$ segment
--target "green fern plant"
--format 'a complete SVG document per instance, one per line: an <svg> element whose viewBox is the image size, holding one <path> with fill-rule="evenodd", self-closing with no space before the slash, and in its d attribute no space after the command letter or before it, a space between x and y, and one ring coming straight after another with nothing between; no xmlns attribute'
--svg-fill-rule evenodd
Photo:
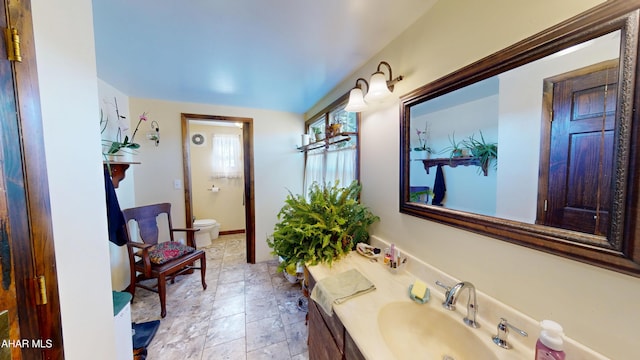
<svg viewBox="0 0 640 360"><path fill-rule="evenodd" d="M338 182L324 188L315 183L311 186L308 197L301 195L295 195L290 192L286 199L285 204L278 214L278 222L275 226L274 232L267 240L268 245L273 249L272 253L285 259L279 265L278 270L282 271L288 267L299 263L313 265L323 262L331 265L333 261L342 257L352 250L358 242L368 243L369 238L368 227L373 223L379 220L378 216L373 215L368 208L359 203L358 198L361 191L361 186L357 181L353 181L348 187L339 187Z"/></svg>

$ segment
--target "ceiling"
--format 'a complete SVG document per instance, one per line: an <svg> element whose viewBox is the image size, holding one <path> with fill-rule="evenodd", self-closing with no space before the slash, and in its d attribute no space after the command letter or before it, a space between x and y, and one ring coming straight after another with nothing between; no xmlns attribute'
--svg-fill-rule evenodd
<svg viewBox="0 0 640 360"><path fill-rule="evenodd" d="M134 97L257 108L302 113L306 111L337 85L381 50L429 9L437 0L151 0L92 0L98 77L128 95Z"/></svg>

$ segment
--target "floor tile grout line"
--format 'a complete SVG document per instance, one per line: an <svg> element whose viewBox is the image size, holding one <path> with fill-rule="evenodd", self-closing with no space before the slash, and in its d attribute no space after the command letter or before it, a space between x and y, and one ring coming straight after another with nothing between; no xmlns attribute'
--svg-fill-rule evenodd
<svg viewBox="0 0 640 360"><path fill-rule="evenodd" d="M213 303L215 303L216 298L216 294L214 291L212 302L213 302L207 318L207 325L206 330L204 333L205 338L203 343L202 345L202 349L200 353L200 360L207 360L209 359L204 359L204 353L206 348L207 342L207 335L211 326L211 319L213 316L214 306L213 308ZM217 287L220 281L220 275L221 271L219 270L217 271L216 284L216 293L217 291ZM226 247L227 241L225 240L224 244L225 249L224 251L226 251ZM224 257L224 252L223 253L223 259Z"/></svg>

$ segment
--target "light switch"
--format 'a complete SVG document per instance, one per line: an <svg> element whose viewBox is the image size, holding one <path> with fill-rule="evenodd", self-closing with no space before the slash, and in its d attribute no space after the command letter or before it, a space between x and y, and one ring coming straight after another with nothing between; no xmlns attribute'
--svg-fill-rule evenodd
<svg viewBox="0 0 640 360"><path fill-rule="evenodd" d="M182 181L179 179L174 179L174 189L178 190L182 188Z"/></svg>

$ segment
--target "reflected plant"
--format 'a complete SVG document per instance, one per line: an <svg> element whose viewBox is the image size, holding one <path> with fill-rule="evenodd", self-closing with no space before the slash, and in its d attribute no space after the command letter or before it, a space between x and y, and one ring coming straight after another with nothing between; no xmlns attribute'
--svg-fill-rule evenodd
<svg viewBox="0 0 640 360"><path fill-rule="evenodd" d="M463 146L468 149L469 149L471 156L479 160L482 168L487 169L490 163L493 162L494 168L497 168L497 161L493 161L498 158L498 150L497 143L487 143L484 138L481 130L480 132L480 139L476 139L473 134L463 141Z"/></svg>
<svg viewBox="0 0 640 360"><path fill-rule="evenodd" d="M433 153L433 149L432 148L428 146L429 137L429 133L428 129L429 125L426 121L424 130L421 130L416 128L416 134L418 139L419 145L419 146L413 148L414 151L425 151L429 153Z"/></svg>
<svg viewBox="0 0 640 360"><path fill-rule="evenodd" d="M459 157L463 156L463 153L464 141L459 141L459 142L455 140L455 131L450 137L448 134L448 137L450 145L444 148L441 152L442 153L450 152L449 153L450 158Z"/></svg>

